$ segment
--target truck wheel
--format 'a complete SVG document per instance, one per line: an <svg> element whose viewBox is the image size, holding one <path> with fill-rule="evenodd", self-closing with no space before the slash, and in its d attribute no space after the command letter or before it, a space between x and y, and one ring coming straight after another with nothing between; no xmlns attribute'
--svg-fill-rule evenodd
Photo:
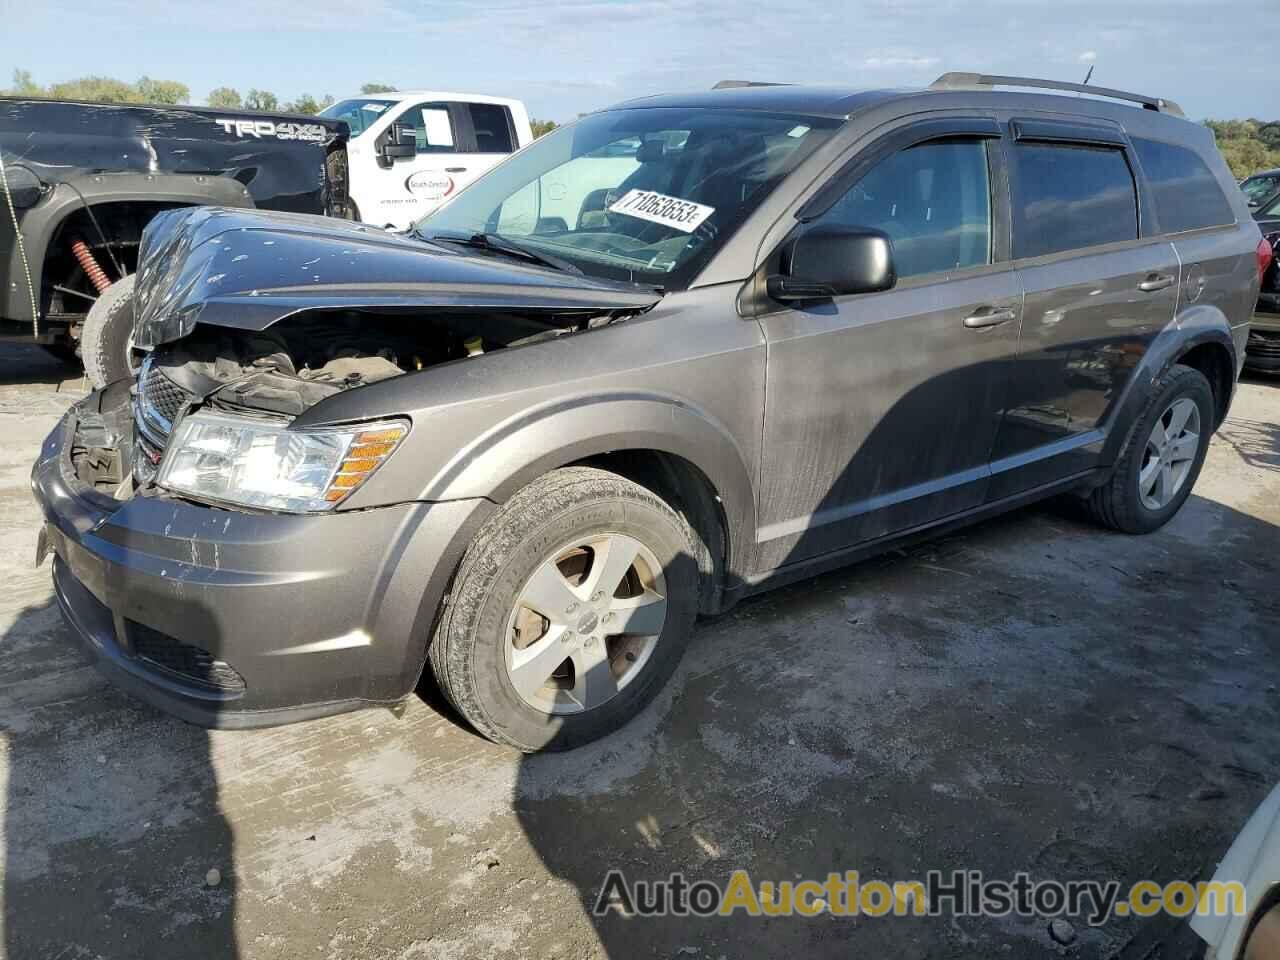
<svg viewBox="0 0 1280 960"><path fill-rule="evenodd" d="M464 555L428 655L433 672L448 700L484 736L527 752L568 749L603 736L626 723L651 700L671 676L683 654L696 616L699 576L689 527L665 502L646 489L618 475L594 468L574 467L555 470L516 493L482 528Z"/></svg>
<svg viewBox="0 0 1280 960"><path fill-rule="evenodd" d="M1214 397L1208 380L1197 370L1180 364L1173 366L1156 389L1152 400L1135 425L1110 479L1085 501L1095 520L1113 529L1133 534L1152 533L1175 515L1190 494L1202 466L1214 425Z"/></svg>
<svg viewBox="0 0 1280 960"><path fill-rule="evenodd" d="M92 385L99 389L116 380L136 375L138 362L133 345L133 305L134 275L129 275L110 285L97 299L88 313L82 330L80 347L81 355L86 374Z"/></svg>

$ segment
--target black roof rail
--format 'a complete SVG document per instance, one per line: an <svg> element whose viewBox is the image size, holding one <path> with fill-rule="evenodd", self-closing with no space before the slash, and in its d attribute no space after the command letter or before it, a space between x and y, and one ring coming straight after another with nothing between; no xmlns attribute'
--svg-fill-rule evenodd
<svg viewBox="0 0 1280 960"><path fill-rule="evenodd" d="M930 85L930 89L967 89L999 86L1032 88L1081 93L1138 103L1144 108L1180 117L1186 116L1175 102L1161 98L1108 88L1076 83L1034 78L959 72L949 72L942 75Z"/></svg>
<svg viewBox="0 0 1280 960"><path fill-rule="evenodd" d="M786 86L791 84L779 82L756 81L744 80L721 80L712 87L713 90L752 87Z"/></svg>

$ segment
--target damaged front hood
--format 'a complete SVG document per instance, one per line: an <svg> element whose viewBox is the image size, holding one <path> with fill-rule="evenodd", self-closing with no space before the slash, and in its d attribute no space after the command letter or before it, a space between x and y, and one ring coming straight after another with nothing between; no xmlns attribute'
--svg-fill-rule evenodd
<svg viewBox="0 0 1280 960"><path fill-rule="evenodd" d="M168 211L152 219L143 236L135 292L135 344L146 349L186 336L199 323L259 332L299 311L367 308L411 312L420 308L514 311L581 316L609 312L638 312L649 308L662 297L654 288L587 278L489 256L474 256L358 223L315 216L203 207Z"/></svg>

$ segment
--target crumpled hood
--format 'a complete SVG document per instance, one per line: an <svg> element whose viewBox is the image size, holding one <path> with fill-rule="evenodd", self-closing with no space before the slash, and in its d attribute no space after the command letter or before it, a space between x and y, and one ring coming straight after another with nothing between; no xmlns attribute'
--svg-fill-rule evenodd
<svg viewBox="0 0 1280 960"><path fill-rule="evenodd" d="M662 297L654 288L588 278L496 257L474 256L367 225L327 217L210 207L169 210L152 219L142 237L135 291L135 344L147 349L188 335L198 322L258 332L299 311L314 309L384 308L411 311L417 308L490 309L580 316L603 312L647 310Z"/></svg>

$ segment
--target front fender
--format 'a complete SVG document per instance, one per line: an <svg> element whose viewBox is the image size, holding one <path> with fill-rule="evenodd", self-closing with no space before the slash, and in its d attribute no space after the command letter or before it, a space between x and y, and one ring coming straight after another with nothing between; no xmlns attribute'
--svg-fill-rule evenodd
<svg viewBox="0 0 1280 960"><path fill-rule="evenodd" d="M729 570L738 569L732 545L754 543L755 503L748 462L727 429L706 412L674 397L638 392L617 393L563 398L520 412L465 444L423 487L419 500L438 501L483 497L500 503L536 478L556 468L600 454L630 450L656 451L681 457L702 472L722 502L730 546Z"/></svg>

